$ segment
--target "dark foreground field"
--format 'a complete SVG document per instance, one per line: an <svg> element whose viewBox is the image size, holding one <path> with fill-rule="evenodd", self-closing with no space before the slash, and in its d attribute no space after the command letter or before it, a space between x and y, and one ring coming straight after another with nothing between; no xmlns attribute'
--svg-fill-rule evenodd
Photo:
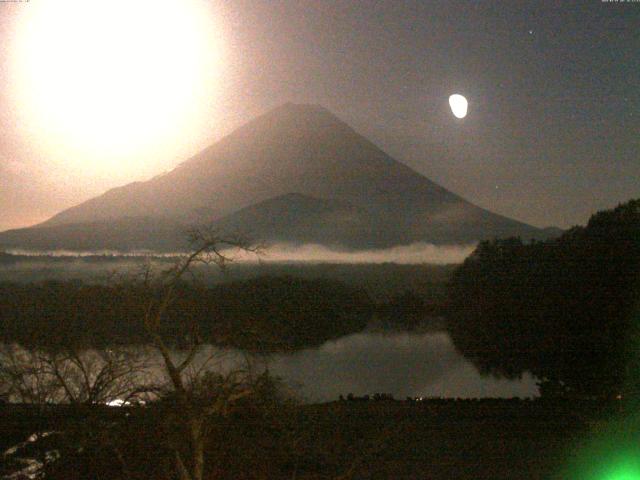
<svg viewBox="0 0 640 480"><path fill-rule="evenodd" d="M320 405L292 406L272 411L251 408L240 410L212 427L207 452L207 478L374 479L568 479L565 468L576 455L575 446L586 441L602 413L593 403L492 400L471 401L435 400L420 402L384 400L349 400ZM53 407L44 410L31 406L5 406L0 407L0 435L3 451L28 437L34 431L69 431L68 437L52 435L40 441L46 450L58 449L61 457L50 465L48 478L160 478L163 451L157 442L160 437L178 434L159 425L154 407L108 408ZM16 455L4 457L4 475L14 468Z"/></svg>

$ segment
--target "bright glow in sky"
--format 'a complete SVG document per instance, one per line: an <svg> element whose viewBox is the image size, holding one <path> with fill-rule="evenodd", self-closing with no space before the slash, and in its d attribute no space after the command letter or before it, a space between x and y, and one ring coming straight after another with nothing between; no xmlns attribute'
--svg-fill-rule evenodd
<svg viewBox="0 0 640 480"><path fill-rule="evenodd" d="M463 96L459 94L454 94L449 97L449 102L452 112L457 118L461 119L467 116L468 104L467 99Z"/></svg>
<svg viewBox="0 0 640 480"><path fill-rule="evenodd" d="M565 228L585 223L592 213L639 196L640 140L636 127L640 108L639 71L635 59L640 48L635 5L627 5L630 15L592 0L579 9L544 6L522 9L518 2L502 2L498 12L492 2L447 2L445 8L434 2L372 2L171 0L35 0L0 4L0 230L30 225L121 184L150 178L177 165L251 119L285 102L322 104L393 157L450 190L487 209L538 226L556 225ZM468 117L458 121L449 108L448 98L453 93L469 95ZM109 83L107 65L127 64L131 70ZM175 76L177 85L191 85L183 93L163 91ZM93 51L109 47L121 51L98 60ZM147 47L156 53L168 48L168 54L137 58ZM84 79L93 79L99 97L93 98ZM196 37L207 39L207 46L188 47ZM164 96L164 103L153 102L156 95ZM71 74L61 67L71 63ZM174 55L179 48L188 56Z"/></svg>
<svg viewBox="0 0 640 480"><path fill-rule="evenodd" d="M131 2L113 2L101 0L40 0L21 10L11 44L11 76L15 108L23 131L37 140L43 157L59 159L60 166L71 172L126 177L137 177L143 172L158 172L156 156L174 153L177 157L193 135L205 126L219 94L224 52L221 32L206 2L195 0L138 0Z"/></svg>

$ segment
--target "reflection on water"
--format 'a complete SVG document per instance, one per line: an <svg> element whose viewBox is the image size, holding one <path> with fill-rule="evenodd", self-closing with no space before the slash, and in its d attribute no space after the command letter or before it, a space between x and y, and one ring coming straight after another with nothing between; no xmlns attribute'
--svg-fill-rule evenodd
<svg viewBox="0 0 640 480"><path fill-rule="evenodd" d="M390 393L401 400L408 396L439 397L532 397L539 393L533 377L527 375L520 380L513 381L481 376L475 368L456 351L448 335L444 333L364 333L351 335L328 342L317 349L301 351L292 355L274 357L270 363L271 372L282 377L289 383L298 387L303 397L310 401L336 400L339 395L355 394Z"/></svg>
<svg viewBox="0 0 640 480"><path fill-rule="evenodd" d="M267 362L271 372L282 377L290 385L297 386L299 394L306 400L312 402L335 400L341 394L353 393L358 396L375 393L392 393L395 398L402 399L407 396L478 397L528 397L538 395L534 379L528 376L519 381L508 381L481 377L472 365L457 353L447 333L378 333L366 332L348 336L326 343L319 348L300 351L291 355L276 355ZM221 350L208 346L197 355L194 366L196 372L202 367L224 371L242 366L246 359L237 351ZM35 478L40 475L43 461L22 454L23 449L39 437L35 435L24 442L0 454L6 461L15 461L17 478ZM163 375L160 358L153 350L134 351L150 360L152 365L143 378L152 383L159 382ZM44 453L47 459L60 457L56 450ZM176 360L184 359L184 353L174 353Z"/></svg>
<svg viewBox="0 0 640 480"><path fill-rule="evenodd" d="M532 397L539 393L534 379L530 376L514 381L484 377L456 351L447 333L419 333L397 332L392 333L362 332L327 342L318 348L304 350L291 354L282 354L269 357L266 362L271 373L282 378L303 400L314 402L335 400L341 395L352 393L357 396L376 393L389 393L399 400L408 397ZM238 351L205 346L196 356L192 365L184 373L188 376L199 375L204 370L226 371L251 366L256 373L265 367L265 359L249 359ZM145 367L135 370L136 379L126 385L156 385L164 383L164 369L158 352L151 348L131 347L117 354L112 352L115 358L134 359ZM21 349L4 345L0 360L7 365L11 365L10 361L27 369L40 358L37 353L30 353ZM105 357L91 351L81 353L82 360L93 376L97 375ZM36 392L40 384L47 384L35 375L26 374L25 381ZM187 352L173 352L176 362L182 362ZM63 370L72 376L74 369L66 362ZM56 401L46 390L48 401Z"/></svg>

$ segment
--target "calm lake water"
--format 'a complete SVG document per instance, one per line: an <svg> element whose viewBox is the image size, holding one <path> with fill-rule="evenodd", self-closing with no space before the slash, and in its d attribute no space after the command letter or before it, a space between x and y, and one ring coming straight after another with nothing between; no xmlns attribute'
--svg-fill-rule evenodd
<svg viewBox="0 0 640 480"><path fill-rule="evenodd" d="M538 389L533 378L525 375L521 380L505 380L480 375L476 368L457 352L447 333L372 332L366 331L329 341L317 348L302 350L292 354L281 354L262 359L250 359L250 363L257 373L266 367L273 374L283 379L300 399L307 402L318 402L336 400L341 395L346 396L351 393L357 396L378 393L388 393L399 399L409 397L458 397L462 398L495 397L537 397ZM197 354L191 371L187 370L186 374L203 369L222 371L247 367L246 357L236 350L228 350L207 346ZM159 354L154 349L146 348L136 353L149 365L139 382L156 384L164 381L164 369ZM101 362L92 351L82 353L88 365L96 366ZM186 352L174 352L177 361L182 361ZM23 361L28 365L31 357L26 356Z"/></svg>
<svg viewBox="0 0 640 480"><path fill-rule="evenodd" d="M401 400L408 396L469 398L476 397L537 397L538 389L533 378L529 375L514 381L481 376L475 367L458 353L446 333L381 333L363 332L327 342L319 348L300 351L292 355L274 357L268 364L271 372L282 377L308 401L324 401L337 399L341 394L345 396L349 393L360 396L365 394L390 393Z"/></svg>

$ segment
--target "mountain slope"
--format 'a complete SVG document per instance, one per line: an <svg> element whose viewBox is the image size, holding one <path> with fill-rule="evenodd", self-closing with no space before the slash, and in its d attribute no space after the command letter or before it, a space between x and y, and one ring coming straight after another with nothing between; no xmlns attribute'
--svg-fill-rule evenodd
<svg viewBox="0 0 640 480"><path fill-rule="evenodd" d="M110 190L104 194L58 214L38 227L63 227L67 225L106 224L126 218L157 219L162 225L218 222L222 226L243 230L255 229L278 239L340 244L356 247L382 247L422 240L437 243L464 243L495 236L521 235L527 238L541 236L541 230L486 211L450 192L392 158L325 109L317 106L286 104L255 119L164 175ZM118 243L125 243L129 229L120 227ZM0 235L0 246L7 245L7 233ZM114 243L113 239L94 248L104 248ZM299 215L291 214L297 208L301 208ZM317 209L326 210L325 215L318 214ZM271 222L271 230L264 228ZM29 236L26 230L20 236Z"/></svg>
<svg viewBox="0 0 640 480"><path fill-rule="evenodd" d="M316 243L331 246L357 247L372 235L373 218L366 210L341 201L320 199L295 193L290 193L259 202L223 218L213 224L218 231L232 233L241 233L253 239L261 239L273 242L284 242L297 244Z"/></svg>
<svg viewBox="0 0 640 480"><path fill-rule="evenodd" d="M103 195L60 213L45 223L50 224L76 223L122 217L124 212L131 217L162 217L192 219L204 212L216 219L251 204L294 191L320 198L333 198L359 204L372 202L378 207L406 207L419 200L435 207L444 202L456 203L461 199L391 158L373 144L321 107L287 104L255 119L170 172L146 182L138 182L113 189Z"/></svg>
<svg viewBox="0 0 640 480"><path fill-rule="evenodd" d="M0 233L0 244L1 248L34 251L51 251L66 250L80 252L101 250L121 252L140 251L147 250L163 252L171 252L180 249L188 248L187 235L188 227L171 221L145 217L126 217L108 221L100 221L59 225L47 225L35 227L11 230Z"/></svg>
<svg viewBox="0 0 640 480"><path fill-rule="evenodd" d="M233 233L242 232L253 238L277 242L302 243L319 243L324 245L354 248L382 248L422 241L444 244L451 243L465 244L488 236L495 237L524 236L528 238L543 238L546 232L500 217L478 208L474 209L459 208L457 212L452 208L441 214L431 215L428 219L402 218L402 214L379 215L375 210L341 201L311 197L300 194L286 194L252 205L225 217L213 224L219 231Z"/></svg>

